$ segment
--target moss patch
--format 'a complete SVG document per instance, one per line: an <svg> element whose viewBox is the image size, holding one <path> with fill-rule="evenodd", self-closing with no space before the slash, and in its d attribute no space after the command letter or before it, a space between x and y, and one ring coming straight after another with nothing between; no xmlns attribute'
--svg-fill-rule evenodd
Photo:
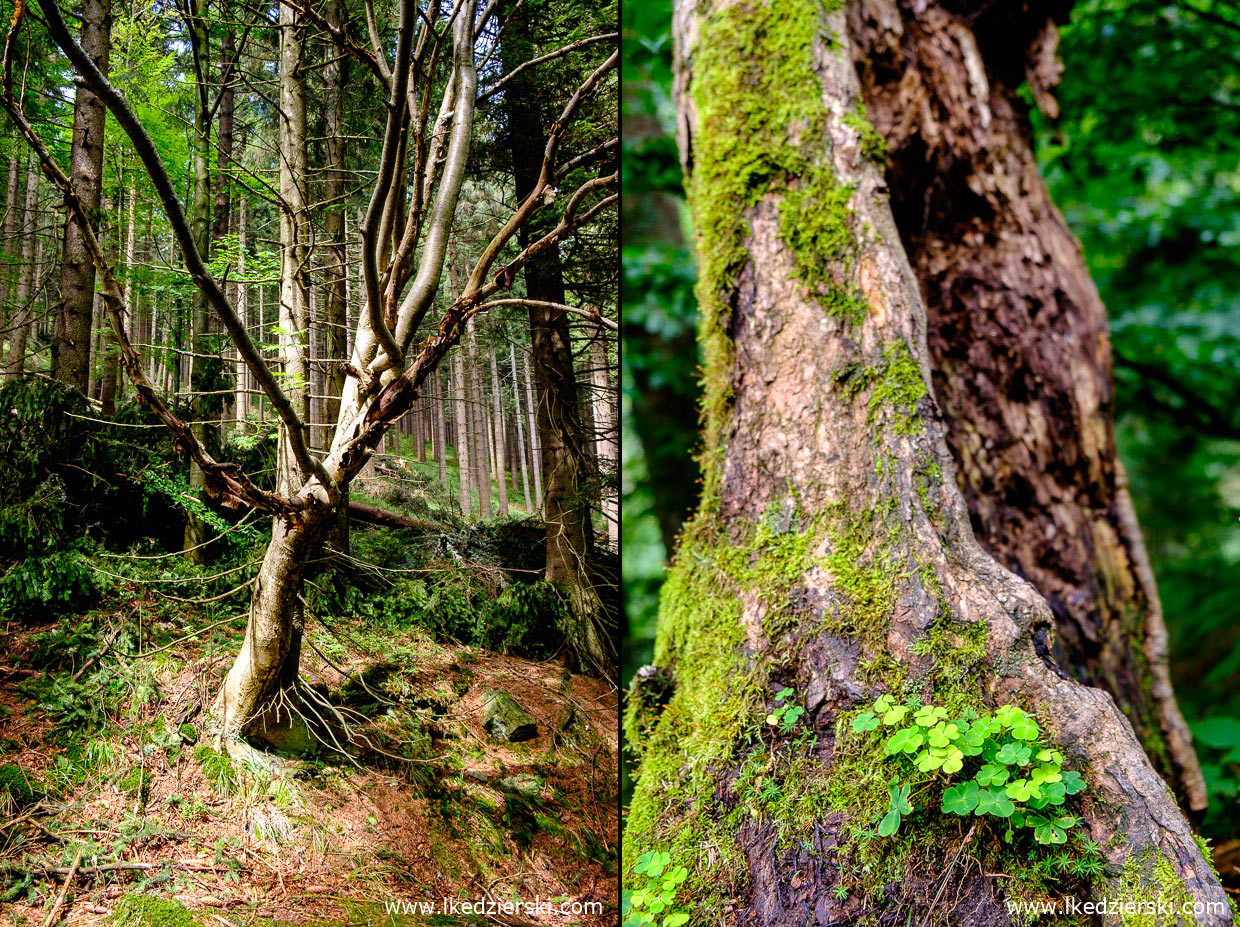
<svg viewBox="0 0 1240 927"><path fill-rule="evenodd" d="M111 923L117 927L201 927L201 923L190 910L178 902L168 899L148 895L128 894L121 899L111 916Z"/></svg>
<svg viewBox="0 0 1240 927"><path fill-rule="evenodd" d="M850 190L838 184L827 162L824 140L828 115L814 68L816 45L835 45L826 34L818 3L776 7L755 0L718 10L704 18L694 60L693 94L700 130L695 140L694 169L688 191L693 210L699 260L697 286L704 365L704 508L717 496L719 460L731 397L732 341L727 333L736 279L747 258L744 242L751 230L746 212L770 192L786 192L780 219L781 233L795 254L800 278L813 289L827 293L823 308L831 314L850 319L861 315L864 305L854 292L839 292L829 281L827 262L846 258L853 238L848 226ZM839 0L828 0L828 9L838 8Z"/></svg>

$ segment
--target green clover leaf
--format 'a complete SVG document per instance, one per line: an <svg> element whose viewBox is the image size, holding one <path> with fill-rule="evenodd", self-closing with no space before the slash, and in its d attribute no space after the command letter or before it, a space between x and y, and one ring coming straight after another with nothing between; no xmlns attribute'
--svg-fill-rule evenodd
<svg viewBox="0 0 1240 927"><path fill-rule="evenodd" d="M993 789L979 790L978 797L978 803L974 813L979 816L987 814L1003 818L1011 817L1015 810L1015 806L1001 790Z"/></svg>
<svg viewBox="0 0 1240 927"><path fill-rule="evenodd" d="M873 711L878 714L883 714L889 710L894 705L894 700L890 694L884 694L876 700L873 707Z"/></svg>
<svg viewBox="0 0 1240 927"><path fill-rule="evenodd" d="M1064 787L1066 794L1071 795L1076 794L1085 789L1086 784L1081 778L1079 773L1075 771L1066 771L1061 774Z"/></svg>
<svg viewBox="0 0 1240 927"><path fill-rule="evenodd" d="M898 829L901 819L900 812L892 810L887 813L880 822L877 832L878 837L887 837L893 835Z"/></svg>
<svg viewBox="0 0 1240 927"><path fill-rule="evenodd" d="M972 812L978 806L979 790L976 782L970 781L945 790L942 800L942 812L964 816Z"/></svg>
<svg viewBox="0 0 1240 927"><path fill-rule="evenodd" d="M904 728L896 731L886 743L885 752L889 755L900 753L913 753L919 749L924 741L924 735L915 728Z"/></svg>
<svg viewBox="0 0 1240 927"><path fill-rule="evenodd" d="M904 719L908 712L908 708L902 705L897 705L890 708L883 714L882 723L886 726L892 726Z"/></svg>
<svg viewBox="0 0 1240 927"><path fill-rule="evenodd" d="M997 764L985 764L978 772L975 778L981 786L1000 786L1007 782L1009 778L1009 772L1004 766Z"/></svg>
<svg viewBox="0 0 1240 927"><path fill-rule="evenodd" d="M854 732L866 732L871 731L877 728L879 724L879 719L872 713L867 711L860 714L853 719L852 728Z"/></svg>

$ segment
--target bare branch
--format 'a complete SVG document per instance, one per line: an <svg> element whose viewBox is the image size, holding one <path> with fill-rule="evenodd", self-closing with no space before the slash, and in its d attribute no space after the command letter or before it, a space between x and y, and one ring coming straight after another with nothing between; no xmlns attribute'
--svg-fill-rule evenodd
<svg viewBox="0 0 1240 927"><path fill-rule="evenodd" d="M618 324L614 321L603 316L596 310L547 301L521 298L505 298L477 305L476 309L479 314L499 306L514 305L550 309L579 315L592 321L601 326L613 331L618 331Z"/></svg>
<svg viewBox="0 0 1240 927"><path fill-rule="evenodd" d="M619 38L619 33L608 33L606 34L579 39L545 55L524 62L499 80L491 87L479 95L479 103L484 102L497 93L511 80L527 69L554 59L561 57L581 48L601 42L615 40Z"/></svg>

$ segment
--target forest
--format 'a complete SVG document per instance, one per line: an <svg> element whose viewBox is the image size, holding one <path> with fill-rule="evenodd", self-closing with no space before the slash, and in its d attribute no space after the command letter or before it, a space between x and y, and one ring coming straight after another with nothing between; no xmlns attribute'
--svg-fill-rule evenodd
<svg viewBox="0 0 1240 927"><path fill-rule="evenodd" d="M1240 422L1235 407L1240 359L1240 6L1226 0L1078 0L1044 5L908 0L631 0L622 5L622 435L623 923L627 925L1220 925L1240 922L1240 605L1234 582L1240 551Z"/></svg>
<svg viewBox="0 0 1240 927"><path fill-rule="evenodd" d="M619 6L580 0L2 0L0 13L0 619L0 921L15 925L94 924L132 927L324 924L611 924L619 917Z"/></svg>

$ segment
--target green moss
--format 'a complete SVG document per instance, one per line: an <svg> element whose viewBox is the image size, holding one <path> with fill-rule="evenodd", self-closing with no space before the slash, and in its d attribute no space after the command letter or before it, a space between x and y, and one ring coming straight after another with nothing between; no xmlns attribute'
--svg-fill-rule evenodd
<svg viewBox="0 0 1240 927"><path fill-rule="evenodd" d="M906 342L898 341L884 349L882 361L873 372L870 395L867 401L867 414L872 421L885 412L892 416L892 425L897 433L907 435L914 433L920 426L920 418L916 409L917 402L927 394L927 388L919 367L913 359Z"/></svg>
<svg viewBox="0 0 1240 927"><path fill-rule="evenodd" d="M1148 849L1129 858L1122 872L1113 897L1118 901L1130 904L1131 910L1120 911L1120 922L1126 927L1170 927L1176 925L1191 927L1197 922L1191 914L1180 915L1186 902L1192 911L1192 898L1173 866L1160 851ZM1169 919L1163 919L1167 909L1173 912Z"/></svg>
<svg viewBox="0 0 1240 927"><path fill-rule="evenodd" d="M43 796L44 790L38 779L30 776L20 767L12 763L0 764L0 803L10 801L15 809L24 808Z"/></svg>
<svg viewBox="0 0 1240 927"><path fill-rule="evenodd" d="M873 126L869 119L863 102L857 101L855 108L844 115L843 122L858 133L862 155L880 164L885 164L888 151L886 140Z"/></svg>
<svg viewBox="0 0 1240 927"><path fill-rule="evenodd" d="M184 905L172 900L149 895L129 894L122 898L111 915L111 923L118 927L201 927L201 922Z"/></svg>
<svg viewBox="0 0 1240 927"><path fill-rule="evenodd" d="M694 60L693 96L700 130L695 138L694 169L688 192L693 209L699 264L697 288L704 370L704 506L711 506L717 494L720 456L731 399L732 342L727 332L735 281L747 258L744 242L750 231L747 211L770 192L787 192L781 211L781 232L795 253L802 278L814 289L826 279L824 261L846 256L851 238L847 226L849 191L837 184L830 170L823 141L828 117L814 68L816 44L834 45L825 33L821 8L817 3L775 7L760 0L750 0L711 13L703 20ZM857 317L860 308L855 294L835 294L829 285L825 310L842 317ZM837 8L840 0L829 0L827 8Z"/></svg>

